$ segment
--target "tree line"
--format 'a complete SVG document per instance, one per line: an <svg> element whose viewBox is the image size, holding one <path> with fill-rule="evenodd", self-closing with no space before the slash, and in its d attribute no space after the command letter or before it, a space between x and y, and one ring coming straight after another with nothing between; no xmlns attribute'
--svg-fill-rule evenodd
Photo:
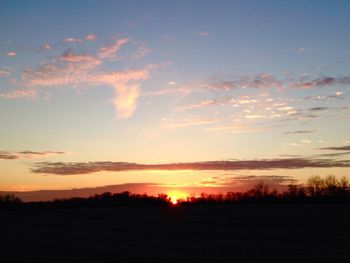
<svg viewBox="0 0 350 263"><path fill-rule="evenodd" d="M177 200L177 205L215 204L250 203L345 203L350 203L350 187L349 180L345 177L337 178L331 175L324 178L317 176L313 176L308 179L305 184L298 185L294 184L288 185L287 190L282 192L272 189L268 184L263 181L256 183L250 190L243 192L228 192L225 194L209 194L203 193L199 196L191 196ZM13 194L0 195L0 208L63 208L86 207L103 207L126 206L169 206L173 205L170 197L166 194L160 194L157 196L150 196L146 194L133 194L127 191L120 193L113 193L107 192L100 194L96 194L87 198L80 197L56 199L50 201L32 202L24 202Z"/></svg>

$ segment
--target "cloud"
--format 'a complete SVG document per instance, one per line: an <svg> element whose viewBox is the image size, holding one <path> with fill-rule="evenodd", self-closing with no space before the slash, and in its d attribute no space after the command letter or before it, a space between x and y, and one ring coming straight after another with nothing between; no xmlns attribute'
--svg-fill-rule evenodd
<svg viewBox="0 0 350 263"><path fill-rule="evenodd" d="M282 82L274 77L273 74L267 73L261 73L256 75L248 76L244 76L234 80L221 80L207 83L209 89L229 90L234 89L240 88L243 89L249 88L258 89L262 89L273 88L279 90L283 89L283 85Z"/></svg>
<svg viewBox="0 0 350 263"><path fill-rule="evenodd" d="M324 111L330 108L326 107L312 107L314 108L310 108L309 111Z"/></svg>
<svg viewBox="0 0 350 263"><path fill-rule="evenodd" d="M297 51L297 53L304 53L305 49L303 48L299 48Z"/></svg>
<svg viewBox="0 0 350 263"><path fill-rule="evenodd" d="M200 37L204 37L209 36L209 32L198 32L198 34Z"/></svg>
<svg viewBox="0 0 350 263"><path fill-rule="evenodd" d="M312 130L299 130L295 131L292 131L281 133L285 135L294 134L304 134L313 133L316 131Z"/></svg>
<svg viewBox="0 0 350 263"><path fill-rule="evenodd" d="M21 152L17 152L17 154L28 156L43 156L51 154L61 154L59 155L65 154L65 152L59 151L45 151L41 152L37 151L19 151Z"/></svg>
<svg viewBox="0 0 350 263"><path fill-rule="evenodd" d="M136 108L137 100L140 95L140 90L141 82L148 79L151 71L156 67L153 65L149 65L137 70L127 70L109 71L103 70L102 64L107 60L116 58L118 50L124 45L130 41L125 39L116 40L114 44L100 48L97 54L76 53L71 49L67 49L59 56L43 63L38 68L26 68L22 74L22 81L21 85L28 89L14 91L4 94L0 94L0 97L12 99L33 95L38 88L74 87L109 86L115 91L115 96L113 102L118 119L123 119L131 117Z"/></svg>
<svg viewBox="0 0 350 263"><path fill-rule="evenodd" d="M267 73L262 73L254 75L248 76L244 76L232 79L226 79L219 77L216 79L210 79L208 80L191 82L186 84L180 85L175 88L167 88L156 91L149 95L161 95L176 94L187 95L196 92L215 91L228 92L235 89L246 89L250 88L255 89L268 89L270 88L278 90L282 90L284 87L282 82L274 77L273 74Z"/></svg>
<svg viewBox="0 0 350 263"><path fill-rule="evenodd" d="M326 96L319 96L321 95L315 96L307 96L301 99L302 101L311 100L320 101L324 100L337 99L344 99L344 93L339 91L335 92L335 94L331 94Z"/></svg>
<svg viewBox="0 0 350 263"><path fill-rule="evenodd" d="M95 41L97 37L95 37L97 36L93 34L89 34L85 36L85 40L92 42Z"/></svg>
<svg viewBox="0 0 350 263"><path fill-rule="evenodd" d="M16 52L12 51L8 51L10 52L7 52L7 56L10 57L15 57L17 55Z"/></svg>
<svg viewBox="0 0 350 263"><path fill-rule="evenodd" d="M101 64L102 62L101 60L91 55L87 54L74 54L70 48L63 53L59 59L62 61L69 63L73 63L81 68L82 66L84 69L88 69L95 68Z"/></svg>
<svg viewBox="0 0 350 263"><path fill-rule="evenodd" d="M177 89L171 89L167 88L154 92L154 95L166 95L170 93L177 93L187 95L196 92L214 91L227 92L238 89L238 90L251 89L261 89L265 90L269 89L273 89L280 91L291 89L298 89L300 88L305 89L325 87L327 86L350 85L350 76L330 77L319 77L308 81L304 78L297 78L279 79L270 73L259 73L259 74L244 76L230 78L218 76L213 79L199 81L193 82L178 86ZM342 98L343 92L338 90L336 93L328 96L321 96L305 97L303 100L313 99L318 100L337 98Z"/></svg>
<svg viewBox="0 0 350 263"><path fill-rule="evenodd" d="M245 115L244 118L249 119L259 119L266 118L266 116L264 115L252 114L254 115Z"/></svg>
<svg viewBox="0 0 350 263"><path fill-rule="evenodd" d="M129 40L128 38L125 38L117 40L114 43L108 46L100 48L98 55L99 58L104 59L115 59L118 51L121 47L129 42Z"/></svg>
<svg viewBox="0 0 350 263"><path fill-rule="evenodd" d="M350 151L350 144L349 146L345 146L333 147L328 147L318 148L321 150L326 150L341 151Z"/></svg>
<svg viewBox="0 0 350 263"><path fill-rule="evenodd" d="M76 54L71 49L67 49L62 54L52 61L44 63L35 69L27 68L23 71L22 76L23 86L32 87L47 87L52 86L56 87L65 85L76 86L90 81L95 72L97 68L103 62L99 59L89 54Z"/></svg>
<svg viewBox="0 0 350 263"><path fill-rule="evenodd" d="M338 85L349 85L350 83L350 77L346 76L341 76L343 77L320 77L313 80L312 81L302 82L294 84L294 87L299 88L307 89L317 87L333 86Z"/></svg>
<svg viewBox="0 0 350 263"><path fill-rule="evenodd" d="M312 143L312 141L307 139L305 139L300 142L304 144L308 144Z"/></svg>
<svg viewBox="0 0 350 263"><path fill-rule="evenodd" d="M141 43L135 42L134 43L138 44L138 47L134 55L135 60L136 59L140 59L146 56L151 50L145 43Z"/></svg>
<svg viewBox="0 0 350 263"><path fill-rule="evenodd" d="M77 42L81 43L84 41L81 39L68 37L66 39L65 37L63 41L67 43L72 43Z"/></svg>
<svg viewBox="0 0 350 263"><path fill-rule="evenodd" d="M218 132L216 131L223 132L227 132L237 134L242 133L259 132L265 130L261 128L255 128L239 124L232 124L230 125L223 125L211 127L209 127L204 130L209 131Z"/></svg>
<svg viewBox="0 0 350 263"><path fill-rule="evenodd" d="M27 97L32 98L36 96L36 90L32 89L28 89L26 90L16 90L10 91L6 93L0 93L0 98L13 99L17 99Z"/></svg>
<svg viewBox="0 0 350 263"><path fill-rule="evenodd" d="M316 156L329 157L336 157L350 155L350 152L341 152L340 153L336 153L322 154Z"/></svg>
<svg viewBox="0 0 350 263"><path fill-rule="evenodd" d="M23 158L27 158L31 159L32 158L45 157L49 155L62 155L66 154L66 152L58 151L41 151L43 152L35 151L22 151L16 152L0 151L0 159L9 160L13 160Z"/></svg>
<svg viewBox="0 0 350 263"><path fill-rule="evenodd" d="M180 163L158 164L142 164L123 162L111 162L109 161L103 162L40 162L35 164L31 171L36 173L63 175L87 174L96 172L109 171L119 172L122 171L149 170L261 170L284 169L318 168L350 167L350 160L319 159L306 158L292 158L288 159L271 159L249 160L217 161Z"/></svg>
<svg viewBox="0 0 350 263"><path fill-rule="evenodd" d="M239 176L228 178L220 178L223 183L223 185L234 185L241 184L253 186L257 183L263 181L270 186L275 187L273 186L280 185L285 185L293 183L297 182L295 181L297 180L292 177L288 176L268 175L262 175L258 176L254 175L249 175L251 176Z"/></svg>
<svg viewBox="0 0 350 263"><path fill-rule="evenodd" d="M162 122L162 126L166 128L182 128L194 126L200 126L215 123L221 120L217 118L196 118L198 119L193 118L189 118L179 122L169 119L163 119Z"/></svg>
<svg viewBox="0 0 350 263"><path fill-rule="evenodd" d="M34 49L36 51L40 52L47 51L52 49L52 46L50 44L46 43L44 44L39 47Z"/></svg>
<svg viewBox="0 0 350 263"><path fill-rule="evenodd" d="M197 109L203 108L212 105L216 105L218 101L210 99L212 100L203 100L198 103L188 105L180 106L176 107L175 111L181 111Z"/></svg>
<svg viewBox="0 0 350 263"><path fill-rule="evenodd" d="M4 151L0 151L0 159L10 160L17 159L18 159L18 156L15 154L8 152Z"/></svg>
<svg viewBox="0 0 350 263"><path fill-rule="evenodd" d="M294 184L298 181L294 178L289 176L269 175L235 175L231 177L222 176L218 177L212 177L205 180L197 183L202 187L209 187L216 188L218 192L223 192L222 189L228 192L237 191L247 191L254 188L257 184L263 182L269 186L270 190L285 191L289 184Z"/></svg>
<svg viewBox="0 0 350 263"><path fill-rule="evenodd" d="M2 77L9 76L11 73L9 71L5 70L0 70L0 77Z"/></svg>
<svg viewBox="0 0 350 263"><path fill-rule="evenodd" d="M113 103L118 113L118 117L122 119L125 119L131 117L134 112L136 108L136 103L140 93L139 87L138 83L133 85L116 85L115 89L117 94L116 95L113 101Z"/></svg>

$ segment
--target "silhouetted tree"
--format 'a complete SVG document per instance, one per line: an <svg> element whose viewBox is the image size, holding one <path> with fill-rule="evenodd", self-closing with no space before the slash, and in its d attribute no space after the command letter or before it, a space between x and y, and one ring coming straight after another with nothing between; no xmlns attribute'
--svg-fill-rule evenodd
<svg viewBox="0 0 350 263"><path fill-rule="evenodd" d="M255 195L255 197L260 198L268 196L269 192L269 185L267 185L264 181L260 181L255 185L254 186L252 190L253 195Z"/></svg>
<svg viewBox="0 0 350 263"><path fill-rule="evenodd" d="M16 197L14 194L10 194L2 195L0 193L0 202L2 203L6 203L17 204L22 202L20 198Z"/></svg>
<svg viewBox="0 0 350 263"><path fill-rule="evenodd" d="M319 176L312 176L307 180L306 187L306 188L309 194L314 197L318 197L321 196L324 189L324 180Z"/></svg>

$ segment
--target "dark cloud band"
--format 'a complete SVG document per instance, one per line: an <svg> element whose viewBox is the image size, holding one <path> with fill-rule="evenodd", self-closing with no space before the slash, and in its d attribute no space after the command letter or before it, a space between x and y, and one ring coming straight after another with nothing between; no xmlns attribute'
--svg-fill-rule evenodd
<svg viewBox="0 0 350 263"><path fill-rule="evenodd" d="M120 172L121 171L150 170L258 170L281 169L321 168L346 167L350 167L350 160L344 160L322 159L302 158L292 158L288 159L274 159L252 160L245 160L241 161L237 160L229 161L220 161L198 162L180 163L158 164L144 164L121 162L67 162L40 162L35 164L35 167L30 170L34 173L62 175L66 175L85 174L97 172L108 171Z"/></svg>

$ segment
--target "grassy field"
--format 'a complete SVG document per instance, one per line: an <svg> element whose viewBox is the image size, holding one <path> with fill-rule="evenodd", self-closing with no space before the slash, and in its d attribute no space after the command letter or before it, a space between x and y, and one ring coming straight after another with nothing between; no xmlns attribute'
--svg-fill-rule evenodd
<svg viewBox="0 0 350 263"><path fill-rule="evenodd" d="M350 258L350 205L216 205L214 206L177 207L136 207L73 209L0 211L1 262L161 262L325 262L348 262Z"/></svg>

